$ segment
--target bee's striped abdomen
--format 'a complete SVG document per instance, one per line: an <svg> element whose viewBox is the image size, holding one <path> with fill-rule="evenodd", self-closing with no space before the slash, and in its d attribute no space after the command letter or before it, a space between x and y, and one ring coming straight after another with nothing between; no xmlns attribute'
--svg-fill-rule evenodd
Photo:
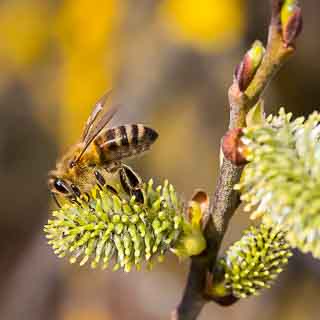
<svg viewBox="0 0 320 320"><path fill-rule="evenodd" d="M95 145L100 149L100 153L103 153L103 158L108 161L113 160L119 160L126 157L130 157L134 155L148 150L151 145L157 139L158 135L154 130L141 124L129 124L113 128L102 131L100 135L95 139Z"/></svg>

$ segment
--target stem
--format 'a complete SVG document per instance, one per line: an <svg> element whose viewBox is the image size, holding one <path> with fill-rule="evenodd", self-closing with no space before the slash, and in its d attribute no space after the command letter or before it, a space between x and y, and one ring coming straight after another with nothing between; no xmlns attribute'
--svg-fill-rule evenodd
<svg viewBox="0 0 320 320"><path fill-rule="evenodd" d="M222 305L230 305L237 301L232 295L227 298L228 303L223 303L219 297L208 297L205 290L208 286L207 279L215 279L212 273L222 241L230 220L234 214L240 203L239 193L234 190L234 185L239 181L243 168L238 166L233 165L230 161L224 159L219 171L218 181L213 198L213 202L209 218L204 231L207 242L207 248L201 255L192 257L190 269L186 285L182 299L176 310L172 314L172 320L193 320L197 318L205 304L209 301L215 301ZM282 39L280 17L280 11L283 1L281 0L271 0L272 13L269 31L268 42L265 55L254 77L245 92L241 92L236 81L231 85L229 92L229 98L230 114L229 129L245 127L245 120L248 112L259 100L270 81L282 65L293 52L295 48L285 45Z"/></svg>

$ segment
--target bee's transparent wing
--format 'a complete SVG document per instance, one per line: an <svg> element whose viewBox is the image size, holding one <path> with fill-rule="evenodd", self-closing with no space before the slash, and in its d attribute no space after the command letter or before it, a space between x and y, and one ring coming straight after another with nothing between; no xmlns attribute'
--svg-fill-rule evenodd
<svg viewBox="0 0 320 320"><path fill-rule="evenodd" d="M109 91L102 97L98 100L94 107L92 112L87 121L85 127L83 131L82 137L82 141L85 142L88 140L88 137L90 133L94 126L94 124L97 119L99 115L103 110L107 100L111 93L111 91Z"/></svg>
<svg viewBox="0 0 320 320"><path fill-rule="evenodd" d="M98 121L96 125L94 127L91 123L91 128L83 141L84 142L84 146L79 155L73 162L72 165L74 166L80 159L84 153L91 143L99 134L112 118L116 112L119 107L119 105L114 105L110 107L110 109L105 113L104 113Z"/></svg>

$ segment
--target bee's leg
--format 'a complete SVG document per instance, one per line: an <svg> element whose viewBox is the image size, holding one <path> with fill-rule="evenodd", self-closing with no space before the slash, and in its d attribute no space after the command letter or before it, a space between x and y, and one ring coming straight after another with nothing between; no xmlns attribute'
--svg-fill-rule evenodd
<svg viewBox="0 0 320 320"><path fill-rule="evenodd" d="M144 195L141 189L136 189L132 190L132 193L135 197L137 201L138 202L143 204L144 202Z"/></svg>
<svg viewBox="0 0 320 320"><path fill-rule="evenodd" d="M109 191L115 195L119 197L118 193L116 189L110 185L107 185L106 187L108 191Z"/></svg>
<svg viewBox="0 0 320 320"><path fill-rule="evenodd" d="M120 170L119 175L120 173L120 182L122 187L127 194L131 195L131 192L132 188L128 179L125 169L122 167Z"/></svg>
<svg viewBox="0 0 320 320"><path fill-rule="evenodd" d="M71 186L70 186L74 196L72 197L71 202L73 202L80 206L81 206L81 203L77 199L81 197L81 193L80 189L76 186L77 185L71 184Z"/></svg>
<svg viewBox="0 0 320 320"><path fill-rule="evenodd" d="M71 188L73 192L76 197L80 198L81 194L80 189L76 186L73 184L71 184Z"/></svg>
<svg viewBox="0 0 320 320"><path fill-rule="evenodd" d="M106 188L107 188L107 190L116 195L118 195L118 193L116 189L110 185L107 185L106 184L105 178L103 176L98 170L94 171L95 176L98 183L99 188L102 190L102 187L106 185Z"/></svg>
<svg viewBox="0 0 320 320"><path fill-rule="evenodd" d="M79 202L77 198L73 195L71 196L67 196L66 199L72 204L76 204L81 207L82 207L81 203Z"/></svg>
<svg viewBox="0 0 320 320"><path fill-rule="evenodd" d="M144 203L144 196L142 191L141 188L142 183L140 177L129 167L123 164L120 170L120 181L122 186L126 193L130 195L134 195L137 201L141 203Z"/></svg>
<svg viewBox="0 0 320 320"><path fill-rule="evenodd" d="M62 207L57 198L55 193L54 192L50 192L51 195L53 199L57 206L61 209Z"/></svg>
<svg viewBox="0 0 320 320"><path fill-rule="evenodd" d="M98 183L98 187L102 190L102 188L106 183L106 182L103 176L99 171L95 170L94 173L96 179Z"/></svg>

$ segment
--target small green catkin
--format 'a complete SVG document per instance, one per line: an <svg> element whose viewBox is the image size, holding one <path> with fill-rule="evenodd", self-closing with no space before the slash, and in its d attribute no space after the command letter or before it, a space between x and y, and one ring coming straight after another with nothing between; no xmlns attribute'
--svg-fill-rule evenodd
<svg viewBox="0 0 320 320"><path fill-rule="evenodd" d="M221 288L223 283L224 294L231 293L238 298L244 298L253 295L258 295L262 289L270 287L272 283L282 271L287 264L289 259L292 255L290 247L285 238L285 232L281 231L277 228L273 228L262 224L257 227L251 226L244 234L241 239L233 244L227 251L225 256L219 259L217 267L223 270L224 276L223 282L216 285L217 288Z"/></svg>
<svg viewBox="0 0 320 320"><path fill-rule="evenodd" d="M314 112L306 120L302 117L292 120L292 114L281 109L278 116L269 116L264 123L244 129L243 142L246 146L246 157L249 162L244 169L240 182L236 187L241 193L241 200L246 202L245 211L252 211L252 219L263 216L263 222L270 225L277 225L288 231L286 237L292 247L296 247L303 252L310 252L316 257L320 258L320 113Z"/></svg>
<svg viewBox="0 0 320 320"><path fill-rule="evenodd" d="M105 270L113 262L113 270L123 269L127 273L134 267L139 271L142 264L146 263L148 268L151 268L154 262L154 257L158 257L158 261L162 261L165 254L168 250L173 250L175 244L181 245L181 240L189 238L185 231L190 229L190 223L184 218L182 202L178 198L173 186L166 181L160 186L153 188L153 180L143 186L143 191L146 199L144 204L137 202L134 196L130 198L117 187L118 195L116 195L105 188L101 190L97 187L93 188L89 199L78 199L79 204L73 203L66 204L60 209L52 213L53 219L50 219L44 229L48 242L59 257L68 256L70 263L78 262L81 266L89 262L92 268L100 267ZM204 237L201 233L200 241Z"/></svg>

